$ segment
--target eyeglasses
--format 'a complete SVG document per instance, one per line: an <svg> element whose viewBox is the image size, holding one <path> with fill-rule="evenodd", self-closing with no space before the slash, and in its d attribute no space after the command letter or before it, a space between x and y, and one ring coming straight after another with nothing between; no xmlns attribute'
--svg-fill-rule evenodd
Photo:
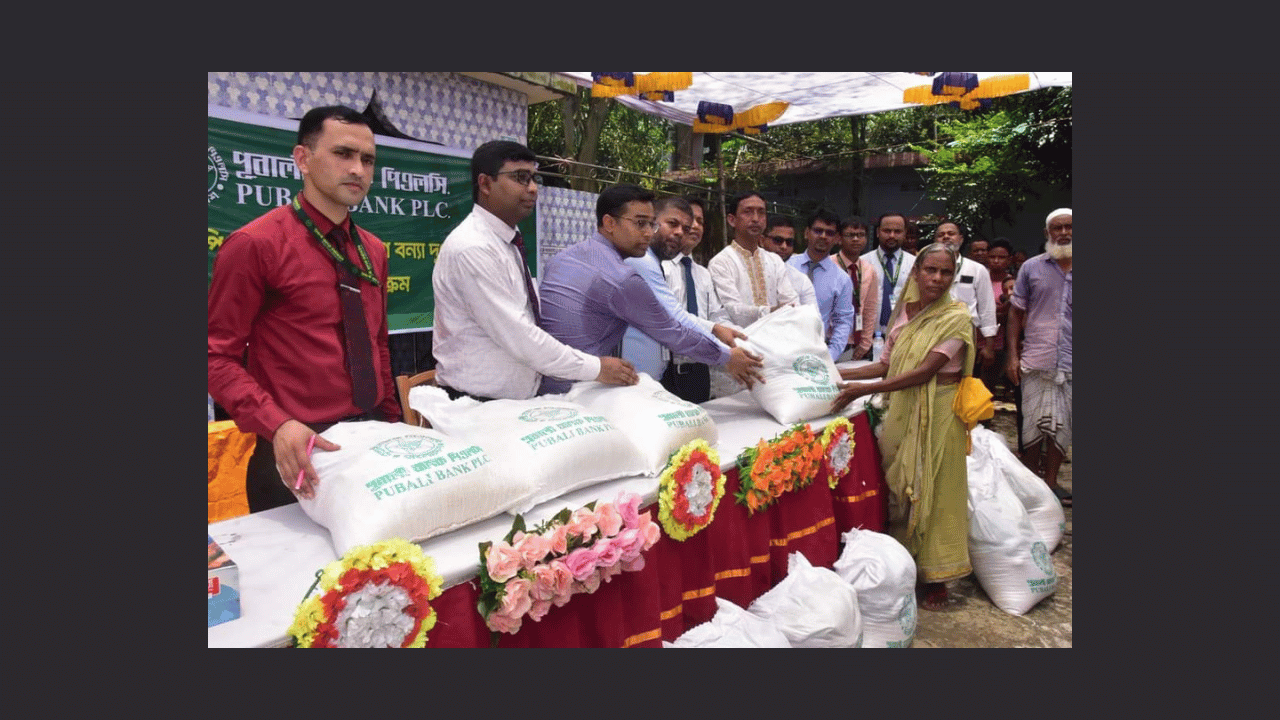
<svg viewBox="0 0 1280 720"><path fill-rule="evenodd" d="M848 231L843 233L843 237L850 238L860 237L865 238L867 237L867 233L864 231Z"/></svg>
<svg viewBox="0 0 1280 720"><path fill-rule="evenodd" d="M789 238L777 236L770 236L770 239L779 244L794 245L794 238Z"/></svg>
<svg viewBox="0 0 1280 720"><path fill-rule="evenodd" d="M538 173L525 170L517 170L515 171L504 171L496 173L496 175L511 175L516 182L523 186L527 186L531 181L540 186L543 184L543 176Z"/></svg>
<svg viewBox="0 0 1280 720"><path fill-rule="evenodd" d="M649 231L654 230L657 226L655 220L647 218L638 219L617 215L613 215L616 219L623 220L627 220L635 224L638 229L642 231Z"/></svg>

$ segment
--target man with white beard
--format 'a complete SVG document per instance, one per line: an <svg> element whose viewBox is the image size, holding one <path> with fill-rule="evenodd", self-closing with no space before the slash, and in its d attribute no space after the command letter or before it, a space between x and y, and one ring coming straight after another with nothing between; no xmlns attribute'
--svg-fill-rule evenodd
<svg viewBox="0 0 1280 720"><path fill-rule="evenodd" d="M1007 359L1006 372L1011 382L1020 386L1023 415L1022 438L1024 447L1023 462L1044 479L1065 506L1071 506L1071 494L1057 485L1058 470L1071 443L1072 369L1072 209L1061 208L1050 212L1045 221L1046 252L1028 259L1019 271L1015 282L1008 319L1006 339Z"/></svg>

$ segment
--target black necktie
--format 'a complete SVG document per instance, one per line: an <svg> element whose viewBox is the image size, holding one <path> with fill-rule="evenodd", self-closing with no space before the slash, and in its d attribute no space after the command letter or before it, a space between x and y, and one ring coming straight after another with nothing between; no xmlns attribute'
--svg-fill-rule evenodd
<svg viewBox="0 0 1280 720"><path fill-rule="evenodd" d="M892 291L894 283L893 276L893 253L886 252L884 261L885 271L880 318L880 325L887 325L890 313L892 300Z"/></svg>
<svg viewBox="0 0 1280 720"><path fill-rule="evenodd" d="M541 328L540 307L536 292L527 266L525 246L521 232L517 229L511 242L519 249L520 264L535 322Z"/></svg>
<svg viewBox="0 0 1280 720"><path fill-rule="evenodd" d="M373 360L373 353L361 297L360 281L344 263L337 263L339 282L339 291L343 320L347 365L352 379L353 403L361 410L366 412L374 408L377 403L377 383ZM349 236L342 227L337 227L331 232L336 244L349 258L353 253L347 252Z"/></svg>
<svg viewBox="0 0 1280 720"><path fill-rule="evenodd" d="M696 288L694 284L691 267L692 261L690 257L684 257L681 261L683 268L685 288L685 295L686 307L689 314L696 317L698 314L698 306L696 296Z"/></svg>

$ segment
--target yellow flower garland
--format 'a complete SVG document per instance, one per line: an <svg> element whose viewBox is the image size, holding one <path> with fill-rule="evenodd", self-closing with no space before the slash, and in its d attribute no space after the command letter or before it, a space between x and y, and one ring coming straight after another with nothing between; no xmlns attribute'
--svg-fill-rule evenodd
<svg viewBox="0 0 1280 720"><path fill-rule="evenodd" d="M668 535L678 541L683 541L696 534L711 523L721 498L725 492L725 480L719 468L720 462L718 453L702 439L696 439L686 444L672 455L659 479L659 520ZM688 511L688 503L684 493L692 472L698 466L706 467L712 478L712 497L703 522L698 520L704 516L690 517Z"/></svg>
<svg viewBox="0 0 1280 720"><path fill-rule="evenodd" d="M412 614L418 622L417 632L403 647L424 648L428 631L436 625L437 613L427 602L439 596L442 590L443 580L437 573L433 559L423 554L420 546L402 539L396 538L353 548L342 558L329 564L322 572L318 581L319 593L309 593L299 606L295 618L288 631L296 647L328 646L334 631L332 625L338 610L354 585L367 583L370 573L391 569L394 581L414 599L413 608L419 612Z"/></svg>

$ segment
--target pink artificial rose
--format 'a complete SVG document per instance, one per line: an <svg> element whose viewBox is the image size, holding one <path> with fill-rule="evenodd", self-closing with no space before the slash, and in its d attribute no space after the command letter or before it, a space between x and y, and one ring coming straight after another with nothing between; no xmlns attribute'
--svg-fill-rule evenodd
<svg viewBox="0 0 1280 720"><path fill-rule="evenodd" d="M504 582L514 577L521 567L522 559L519 553L510 545L504 541L498 541L489 548L486 558L486 568L491 578L497 582Z"/></svg>
<svg viewBox="0 0 1280 720"><path fill-rule="evenodd" d="M620 493L616 501L616 506L623 521L625 526L629 528L637 526L638 521L638 517L641 498L638 494L632 493Z"/></svg>
<svg viewBox="0 0 1280 720"><path fill-rule="evenodd" d="M533 573L531 595L535 602L554 598L557 593L557 573L550 565L542 564L533 568Z"/></svg>
<svg viewBox="0 0 1280 720"><path fill-rule="evenodd" d="M528 617L532 620L536 622L540 621L552 607L552 602L549 600L536 600L532 605L528 613Z"/></svg>
<svg viewBox="0 0 1280 720"><path fill-rule="evenodd" d="M522 619L518 617L513 618L503 613L499 610L491 613L486 617L486 624L489 629L493 631L514 634L519 630L522 624Z"/></svg>
<svg viewBox="0 0 1280 720"><path fill-rule="evenodd" d="M641 532L636 528L628 528L621 531L612 541L622 549L622 561L626 562L633 559L641 554L644 549L644 544L645 540Z"/></svg>
<svg viewBox="0 0 1280 720"><path fill-rule="evenodd" d="M597 567L606 567L615 565L620 561L623 552L623 548L611 538L606 538L596 542L591 549L597 553Z"/></svg>
<svg viewBox="0 0 1280 720"><path fill-rule="evenodd" d="M602 535L606 537L611 537L617 534L622 527L623 521L618 509L612 503L603 503L597 507L596 513L598 520L598 526Z"/></svg>
<svg viewBox="0 0 1280 720"><path fill-rule="evenodd" d="M570 534L576 535L585 541L597 532L596 516L594 512L584 507L574 511L570 518L568 525Z"/></svg>
<svg viewBox="0 0 1280 720"><path fill-rule="evenodd" d="M602 566L599 570L600 576L604 583L610 582L615 575L621 574L623 570L620 564L611 564L613 565Z"/></svg>
<svg viewBox="0 0 1280 720"><path fill-rule="evenodd" d="M501 602L500 611L510 617L519 618L528 612L533 602L530 593L533 584L526 578L516 578L506 583Z"/></svg>
<svg viewBox="0 0 1280 720"><path fill-rule="evenodd" d="M567 551L569 528L567 525L558 525L552 532L550 537L551 551L558 555L564 555Z"/></svg>
<svg viewBox="0 0 1280 720"><path fill-rule="evenodd" d="M598 554L591 548L578 548L565 557L564 564L576 581L582 581L595 570L598 563Z"/></svg>
<svg viewBox="0 0 1280 720"><path fill-rule="evenodd" d="M532 569L547 556L551 548L551 541L538 534L526 534L514 543L514 548L521 558L523 568L528 570Z"/></svg>
<svg viewBox="0 0 1280 720"><path fill-rule="evenodd" d="M630 560L624 560L620 565L621 569L625 571L630 572L642 570L645 566L645 559L643 555L639 555Z"/></svg>
<svg viewBox="0 0 1280 720"><path fill-rule="evenodd" d="M582 580L575 584L578 592L593 593L598 589L601 583L601 575L598 570L594 570Z"/></svg>
<svg viewBox="0 0 1280 720"><path fill-rule="evenodd" d="M637 529L639 530L644 540L644 549L648 549L654 545L661 537L661 529L659 525L651 520L649 512L645 512L639 518Z"/></svg>

